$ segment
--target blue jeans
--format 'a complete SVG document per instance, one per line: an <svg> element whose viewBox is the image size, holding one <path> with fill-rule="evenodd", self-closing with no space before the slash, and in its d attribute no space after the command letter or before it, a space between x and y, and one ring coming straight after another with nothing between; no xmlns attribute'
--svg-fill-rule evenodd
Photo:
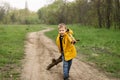
<svg viewBox="0 0 120 80"><path fill-rule="evenodd" d="M72 59L68 61L65 61L64 56L62 57L63 61L63 69L64 79L68 78L69 76L69 72L71 67L72 61Z"/></svg>

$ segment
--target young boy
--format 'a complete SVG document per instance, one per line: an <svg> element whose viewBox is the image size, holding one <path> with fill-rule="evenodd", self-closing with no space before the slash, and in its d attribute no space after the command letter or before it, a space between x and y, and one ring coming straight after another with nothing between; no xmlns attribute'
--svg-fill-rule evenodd
<svg viewBox="0 0 120 80"><path fill-rule="evenodd" d="M58 25L58 31L59 33L57 37L56 42L60 52L61 52L62 55L63 67L64 80L69 80L69 73L72 62L72 59L76 57L76 50L74 44L76 41L72 35L73 32L71 30L67 30L66 25L63 23L62 23Z"/></svg>

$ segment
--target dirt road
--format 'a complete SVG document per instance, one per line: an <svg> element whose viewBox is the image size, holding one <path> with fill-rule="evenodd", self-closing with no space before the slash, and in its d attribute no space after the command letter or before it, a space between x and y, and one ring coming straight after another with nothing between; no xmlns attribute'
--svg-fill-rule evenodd
<svg viewBox="0 0 120 80"><path fill-rule="evenodd" d="M51 30L52 29L47 29L37 32L33 32L28 34L27 37L25 44L25 59L23 61L23 68L21 76L21 80L63 80L62 77L63 79L62 67L62 63L61 63L54 67L50 70L46 70L47 65L50 63L52 58L58 58L60 54L59 53L57 48L54 42L50 39L44 35L44 32ZM89 65L77 59L74 59L73 62L70 73L70 80L114 80L112 79L111 79L107 77L100 72L96 69L95 69Z"/></svg>

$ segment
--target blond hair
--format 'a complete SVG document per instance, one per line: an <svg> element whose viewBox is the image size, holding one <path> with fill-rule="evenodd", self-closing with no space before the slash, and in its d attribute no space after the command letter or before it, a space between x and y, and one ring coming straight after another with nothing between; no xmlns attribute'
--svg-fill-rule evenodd
<svg viewBox="0 0 120 80"><path fill-rule="evenodd" d="M58 29L65 27L63 28L67 29L66 25L64 23L60 23L58 26Z"/></svg>

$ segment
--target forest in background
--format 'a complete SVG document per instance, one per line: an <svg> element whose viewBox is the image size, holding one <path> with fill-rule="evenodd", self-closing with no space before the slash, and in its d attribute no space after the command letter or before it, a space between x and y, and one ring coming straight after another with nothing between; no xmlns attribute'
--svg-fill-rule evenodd
<svg viewBox="0 0 120 80"><path fill-rule="evenodd" d="M76 0L72 2L68 2L67 0L55 0L53 3L48 5L41 8L36 12L33 12L29 11L28 7L26 6L25 5L25 9L15 9L11 8L9 4L8 3L4 3L1 5L0 6L0 24L58 24L64 22L62 23L71 24L79 24L92 26L100 28L105 28L109 29L112 28L116 29L120 29L120 4L120 0Z"/></svg>

